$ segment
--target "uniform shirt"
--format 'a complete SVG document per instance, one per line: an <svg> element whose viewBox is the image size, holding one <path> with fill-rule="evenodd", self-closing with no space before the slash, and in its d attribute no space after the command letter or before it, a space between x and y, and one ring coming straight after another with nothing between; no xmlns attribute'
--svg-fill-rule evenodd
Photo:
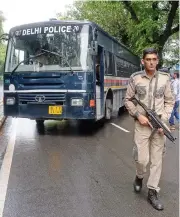
<svg viewBox="0 0 180 217"><path fill-rule="evenodd" d="M175 101L180 101L180 89L179 91L180 85L180 80L176 78L176 80L175 78L172 82L172 86L175 96Z"/></svg>
<svg viewBox="0 0 180 217"><path fill-rule="evenodd" d="M156 71L153 76L154 77L149 78L145 71L140 71L131 75L127 89L127 90L125 98L125 105L130 114L131 115L135 117L137 113L139 113L143 115L146 115L146 113L142 107L139 104L135 105L130 99L134 96L147 106L148 108L153 109L153 104L155 99L155 110L157 114L161 116L161 118L164 122L168 122L169 119L175 102L174 97L173 91L171 87L169 74L168 74L164 72L160 72ZM156 80L157 75L158 75L158 79L157 88L155 94L154 93L155 82Z"/></svg>

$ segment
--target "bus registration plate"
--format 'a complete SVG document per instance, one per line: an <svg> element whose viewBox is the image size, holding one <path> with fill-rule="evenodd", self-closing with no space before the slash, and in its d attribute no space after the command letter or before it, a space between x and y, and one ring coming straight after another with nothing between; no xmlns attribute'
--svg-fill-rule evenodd
<svg viewBox="0 0 180 217"><path fill-rule="evenodd" d="M49 106L48 114L49 113L50 114L57 115L62 114L62 106Z"/></svg>

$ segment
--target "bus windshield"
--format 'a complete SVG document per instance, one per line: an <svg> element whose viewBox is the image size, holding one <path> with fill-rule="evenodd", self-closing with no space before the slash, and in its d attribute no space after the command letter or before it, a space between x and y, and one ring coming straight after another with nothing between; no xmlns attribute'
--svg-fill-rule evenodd
<svg viewBox="0 0 180 217"><path fill-rule="evenodd" d="M11 33L12 37L10 38L8 48L6 62L5 72L11 72L17 67L16 71L20 72L53 71L76 71L82 70L91 71L93 66L91 56L89 52L90 45L89 34L89 25L60 25L37 27L31 27L24 29L20 29L15 31ZM53 52L58 54L60 55L53 55ZM42 53L44 55L37 55ZM18 63L23 62L20 64Z"/></svg>

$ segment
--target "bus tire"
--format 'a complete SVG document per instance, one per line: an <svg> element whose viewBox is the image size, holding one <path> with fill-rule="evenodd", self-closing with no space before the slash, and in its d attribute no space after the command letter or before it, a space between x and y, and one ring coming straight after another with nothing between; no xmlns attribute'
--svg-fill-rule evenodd
<svg viewBox="0 0 180 217"><path fill-rule="evenodd" d="M44 125L44 120L36 120L36 123L37 127L43 127Z"/></svg>
<svg viewBox="0 0 180 217"><path fill-rule="evenodd" d="M112 100L110 99L106 99L105 106L105 118L106 120L110 120L112 115L112 108L113 104L112 106Z"/></svg>
<svg viewBox="0 0 180 217"><path fill-rule="evenodd" d="M118 116L120 116L126 112L127 112L127 110L125 106L123 106L119 108L118 112Z"/></svg>
<svg viewBox="0 0 180 217"><path fill-rule="evenodd" d="M90 130L91 131L94 127L96 122L94 121L96 120L78 120L78 129L81 131L86 131Z"/></svg>

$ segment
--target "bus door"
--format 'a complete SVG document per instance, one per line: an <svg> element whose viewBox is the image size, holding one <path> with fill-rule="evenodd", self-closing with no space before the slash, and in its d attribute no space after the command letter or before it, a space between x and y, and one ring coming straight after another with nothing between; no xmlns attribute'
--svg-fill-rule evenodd
<svg viewBox="0 0 180 217"><path fill-rule="evenodd" d="M104 115L104 51L103 47L102 47L98 45L98 53L96 57L96 118L97 120L101 119Z"/></svg>

